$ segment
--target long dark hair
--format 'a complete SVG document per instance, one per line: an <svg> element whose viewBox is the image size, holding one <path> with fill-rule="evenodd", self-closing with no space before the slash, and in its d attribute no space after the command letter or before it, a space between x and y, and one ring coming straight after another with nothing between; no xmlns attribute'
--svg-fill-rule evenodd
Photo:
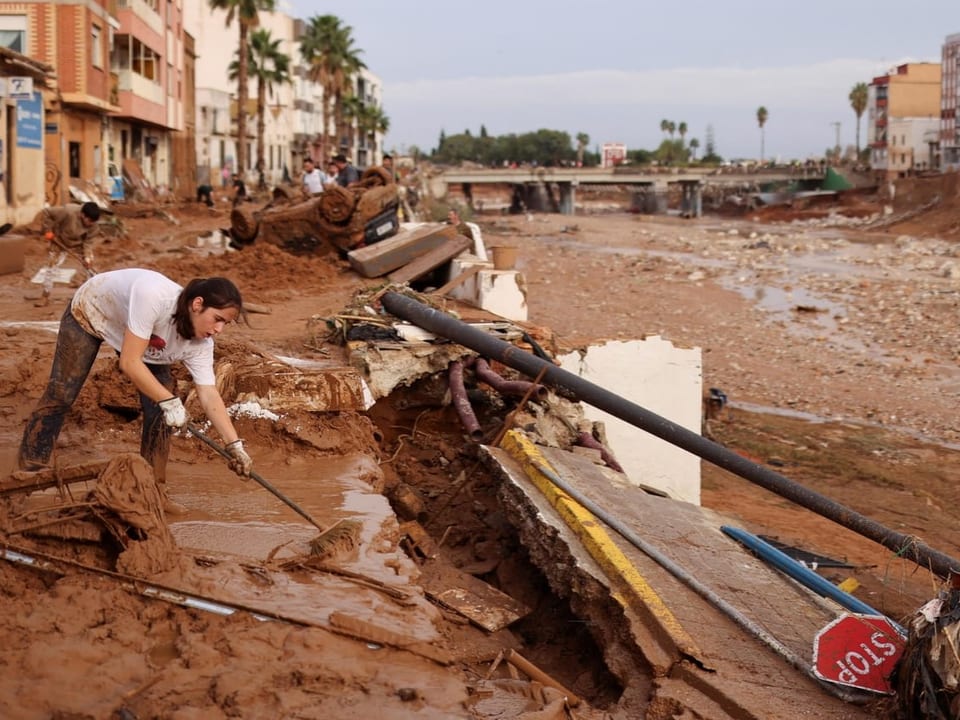
<svg viewBox="0 0 960 720"><path fill-rule="evenodd" d="M212 307L216 309L235 308L243 315L242 299L239 290L230 279L220 277L200 278L191 280L179 295L173 317L178 334L187 339L193 339L194 331L190 316L190 307L194 299L198 297L202 298L204 307Z"/></svg>

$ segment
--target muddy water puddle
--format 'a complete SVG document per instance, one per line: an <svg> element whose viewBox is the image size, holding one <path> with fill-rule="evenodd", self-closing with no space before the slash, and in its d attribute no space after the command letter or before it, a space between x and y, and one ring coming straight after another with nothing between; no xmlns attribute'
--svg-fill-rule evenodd
<svg viewBox="0 0 960 720"><path fill-rule="evenodd" d="M692 252L636 247L607 246L553 237L541 238L552 245L602 255L645 256L665 259L688 268L704 268L719 272L713 279L723 288L736 292L760 310L770 315L772 320L782 322L791 333L811 339L826 340L852 352L879 360L885 357L845 331L842 325L848 313L845 301L828 298L804 287L813 272L822 280L828 277L850 277L850 260L866 258L872 250L867 246L842 245L833 250L821 250L800 254L771 256L769 262L749 268L738 267L737 257L708 257ZM861 268L857 266L857 278L881 276L887 271L877 267ZM765 252L744 246L744 252ZM777 277L778 284L770 283L771 277Z"/></svg>
<svg viewBox="0 0 960 720"><path fill-rule="evenodd" d="M209 559L189 579L192 589L205 597L312 624L326 624L333 610L428 640L434 636L433 612L422 595L410 590L409 581L418 570L392 539L396 536L395 517L386 499L369 485L371 459L358 454L308 459L281 455L261 448L255 456L257 474L326 529L343 519L360 521L352 541L335 545L328 555L317 557L310 545L322 532L255 480L243 481L217 462L192 465L170 463L170 497L188 508L185 514L167 517L176 543L189 555ZM351 574L350 578L310 566L309 559ZM304 566L279 569L277 565L294 560L308 561ZM408 612L413 605L424 605L420 612Z"/></svg>

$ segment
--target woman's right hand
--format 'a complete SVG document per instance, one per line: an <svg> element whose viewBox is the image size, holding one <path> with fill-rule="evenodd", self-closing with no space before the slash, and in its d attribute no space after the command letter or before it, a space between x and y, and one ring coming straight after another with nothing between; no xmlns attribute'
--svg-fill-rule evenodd
<svg viewBox="0 0 960 720"><path fill-rule="evenodd" d="M190 419L186 409L179 397L173 396L158 403L163 413L165 424L171 427L181 428L188 423Z"/></svg>

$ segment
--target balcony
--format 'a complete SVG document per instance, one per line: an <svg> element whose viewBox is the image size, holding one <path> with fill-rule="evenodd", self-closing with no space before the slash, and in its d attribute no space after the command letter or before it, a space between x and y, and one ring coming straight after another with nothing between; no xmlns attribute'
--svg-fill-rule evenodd
<svg viewBox="0 0 960 720"><path fill-rule="evenodd" d="M139 20L160 36L164 34L164 23L158 11L158 0L117 0L117 17L125 31L129 31L130 15Z"/></svg>

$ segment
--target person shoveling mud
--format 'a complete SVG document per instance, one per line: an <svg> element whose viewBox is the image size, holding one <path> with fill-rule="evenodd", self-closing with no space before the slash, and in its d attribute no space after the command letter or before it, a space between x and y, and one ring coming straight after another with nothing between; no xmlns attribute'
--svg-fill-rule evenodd
<svg viewBox="0 0 960 720"><path fill-rule="evenodd" d="M242 314L242 298L235 284L223 277L190 280L185 289L158 272L142 269L126 269L102 273L86 281L78 290L62 316L50 378L45 391L26 425L17 457L20 470L37 470L48 466L65 417L81 390L103 341L119 352L119 368L139 389L143 418L140 454L152 465L158 483L165 483L171 431L188 425L190 418L176 390L170 364L181 360L192 376L201 407L224 441L232 470L248 478L253 464L230 418L215 383L213 338ZM167 499L165 510L179 510Z"/></svg>
<svg viewBox="0 0 960 720"><path fill-rule="evenodd" d="M96 273L93 267L93 241L99 232L97 226L100 216L100 208L95 202L87 202L82 205L71 205L47 208L41 212L41 228L49 245L47 264L43 267L42 295L37 306L48 306L56 272L63 265L67 258L72 258L80 263L88 277Z"/></svg>

